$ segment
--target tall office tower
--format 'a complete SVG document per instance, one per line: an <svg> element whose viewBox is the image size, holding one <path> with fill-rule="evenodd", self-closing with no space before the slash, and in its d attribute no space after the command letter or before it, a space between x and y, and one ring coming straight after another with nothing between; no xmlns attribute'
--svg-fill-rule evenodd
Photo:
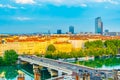
<svg viewBox="0 0 120 80"><path fill-rule="evenodd" d="M62 34L62 30L58 29L57 32L57 34Z"/></svg>
<svg viewBox="0 0 120 80"><path fill-rule="evenodd" d="M96 34L100 34L103 35L103 23L101 19L101 17L97 17L95 20L95 32Z"/></svg>
<svg viewBox="0 0 120 80"><path fill-rule="evenodd" d="M69 32L73 34L74 34L74 26L70 26L69 28Z"/></svg>

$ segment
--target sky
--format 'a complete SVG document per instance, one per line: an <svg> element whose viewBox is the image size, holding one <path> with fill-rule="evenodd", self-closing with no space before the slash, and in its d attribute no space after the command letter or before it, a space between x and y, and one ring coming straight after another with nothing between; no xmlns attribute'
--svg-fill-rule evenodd
<svg viewBox="0 0 120 80"><path fill-rule="evenodd" d="M120 0L0 0L0 33L32 33L39 32L41 33L48 32L49 29L52 32L50 33L54 33L58 30L56 29L61 29L63 33L68 32L69 26L74 26L75 30L76 33L83 32L95 32L95 18L97 17L101 17L103 22L104 28L104 30L107 29L110 31L115 32L113 31L120 32Z"/></svg>

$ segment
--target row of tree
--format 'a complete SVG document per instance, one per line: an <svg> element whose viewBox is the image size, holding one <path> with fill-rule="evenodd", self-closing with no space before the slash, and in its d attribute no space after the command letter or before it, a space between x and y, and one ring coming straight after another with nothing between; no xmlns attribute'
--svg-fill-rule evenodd
<svg viewBox="0 0 120 80"><path fill-rule="evenodd" d="M18 58L18 54L13 50L6 50L4 53L3 57L0 57L0 65L4 65L2 66L7 65L14 65L16 62Z"/></svg>
<svg viewBox="0 0 120 80"><path fill-rule="evenodd" d="M107 40L104 42L103 42L100 40L96 41L88 42L85 43L85 48L88 49L99 49L106 50L102 53L106 55L115 55L119 53L120 47L120 40ZM99 52L99 54L100 54L100 53ZM105 53L106 53L107 54L105 54Z"/></svg>
<svg viewBox="0 0 120 80"><path fill-rule="evenodd" d="M120 40L106 40L104 43L102 40L98 40L96 41L86 42L84 46L84 48L79 51L73 51L68 53L64 52L56 52L56 50L54 46L55 45L49 45L46 52L45 57L48 58L56 59L63 58L77 58L81 57L96 56L96 57L99 56L114 55L118 54L119 53L120 45Z"/></svg>

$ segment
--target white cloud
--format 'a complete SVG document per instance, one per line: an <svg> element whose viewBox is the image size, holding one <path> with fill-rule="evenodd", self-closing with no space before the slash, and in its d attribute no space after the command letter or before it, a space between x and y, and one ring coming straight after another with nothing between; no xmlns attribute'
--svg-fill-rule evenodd
<svg viewBox="0 0 120 80"><path fill-rule="evenodd" d="M108 1L112 4L119 4L119 2L111 0Z"/></svg>
<svg viewBox="0 0 120 80"><path fill-rule="evenodd" d="M120 2L120 0L90 0L91 2L104 3L108 3L115 4L119 4Z"/></svg>
<svg viewBox="0 0 120 80"><path fill-rule="evenodd" d="M3 7L3 4L0 4L0 7Z"/></svg>
<svg viewBox="0 0 120 80"><path fill-rule="evenodd" d="M12 6L8 4L6 5L0 4L0 7L3 8L8 8L13 9L17 9L17 7Z"/></svg>
<svg viewBox="0 0 120 80"><path fill-rule="evenodd" d="M25 17L16 17L15 19L20 21L24 21L31 20L31 18Z"/></svg>
<svg viewBox="0 0 120 80"><path fill-rule="evenodd" d="M101 2L99 3L103 2L106 2L106 0L92 0L90 1L97 2Z"/></svg>
<svg viewBox="0 0 120 80"><path fill-rule="evenodd" d="M6 6L7 8L16 9L18 8L16 7L12 6L8 4Z"/></svg>
<svg viewBox="0 0 120 80"><path fill-rule="evenodd" d="M81 4L82 7L87 7L87 4Z"/></svg>
<svg viewBox="0 0 120 80"><path fill-rule="evenodd" d="M25 7L20 7L21 9L25 9Z"/></svg>
<svg viewBox="0 0 120 80"><path fill-rule="evenodd" d="M50 4L58 6L64 5L69 6L76 6L87 7L89 4L94 3L100 3L111 4L115 4L115 5L120 3L120 0L34 0L36 3L41 4Z"/></svg>
<svg viewBox="0 0 120 80"><path fill-rule="evenodd" d="M36 0L36 3L45 4L50 4L58 6L64 5L69 6L76 6L87 7L87 4L84 3L83 0Z"/></svg>
<svg viewBox="0 0 120 80"><path fill-rule="evenodd" d="M26 4L34 4L36 2L33 0L14 0L17 2L15 3Z"/></svg>
<svg viewBox="0 0 120 80"><path fill-rule="evenodd" d="M120 2L120 0L15 0L16 3L23 4L32 4L36 3L37 5L40 4L44 5L49 4L55 5L58 6L64 5L69 6L75 6L88 7L86 6L92 3L102 3L115 4L119 4Z"/></svg>

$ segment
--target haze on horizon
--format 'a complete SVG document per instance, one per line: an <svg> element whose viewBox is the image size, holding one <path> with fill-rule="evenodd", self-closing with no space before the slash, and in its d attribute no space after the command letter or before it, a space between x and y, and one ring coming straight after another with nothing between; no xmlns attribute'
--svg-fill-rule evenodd
<svg viewBox="0 0 120 80"><path fill-rule="evenodd" d="M49 30L53 33L57 31L57 29L61 29L63 33L64 32L67 32L70 25L73 25L75 28L75 32L94 32L95 24L95 18L97 17L101 17L104 25L104 29L108 29L111 31L115 31L120 32L119 28L120 26L120 0L0 0L0 33L21 33L42 32L46 32Z"/></svg>

